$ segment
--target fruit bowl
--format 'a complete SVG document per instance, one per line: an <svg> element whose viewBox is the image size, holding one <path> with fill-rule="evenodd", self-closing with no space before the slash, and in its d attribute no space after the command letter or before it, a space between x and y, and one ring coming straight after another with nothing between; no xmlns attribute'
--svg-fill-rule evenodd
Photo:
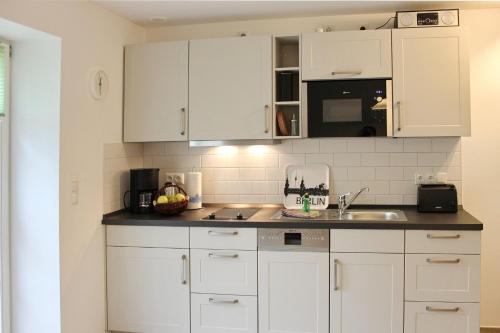
<svg viewBox="0 0 500 333"><path fill-rule="evenodd" d="M161 214L166 215L174 215L179 214L187 208L189 199L187 193L179 186L173 183L167 182L157 193L154 199L153 204L155 211Z"/></svg>

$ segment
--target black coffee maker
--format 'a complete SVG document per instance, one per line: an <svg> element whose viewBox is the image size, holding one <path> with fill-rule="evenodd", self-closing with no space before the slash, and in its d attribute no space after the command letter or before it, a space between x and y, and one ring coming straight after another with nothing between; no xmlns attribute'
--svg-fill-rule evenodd
<svg viewBox="0 0 500 333"><path fill-rule="evenodd" d="M158 190L159 178L159 169L155 168L145 168L141 169L130 169L130 212L144 214L153 212L153 201Z"/></svg>

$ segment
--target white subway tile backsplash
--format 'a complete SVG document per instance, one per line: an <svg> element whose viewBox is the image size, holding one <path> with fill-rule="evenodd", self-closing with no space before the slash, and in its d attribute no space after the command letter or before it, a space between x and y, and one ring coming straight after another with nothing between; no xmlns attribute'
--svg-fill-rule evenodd
<svg viewBox="0 0 500 333"><path fill-rule="evenodd" d="M360 196L357 203L366 204L416 204L416 186L414 182L415 172L424 175L428 173L447 172L449 181L456 184L460 198L461 190L461 167L460 138L327 138L323 139L307 139L285 140L281 144L269 146L235 146L230 149L222 147L208 148L189 148L186 142L144 144L143 159L134 161L133 157L127 157L125 161L113 162L111 157L105 165L105 178L111 178L105 182L113 190L118 182L116 176L110 173L110 169L141 163L149 167L161 167L161 174L166 170L183 172L194 170L203 172L203 186L204 202L225 203L283 203L283 191L286 166L291 165L308 165L323 163L331 166L330 183L331 203L335 202L337 194L357 191L361 186L369 186L371 191ZM117 195L107 194L107 201L111 198L116 201ZM107 148L107 154L114 149L119 152L121 147ZM127 149L137 152L138 147ZM105 207L112 207L107 202Z"/></svg>
<svg viewBox="0 0 500 333"><path fill-rule="evenodd" d="M239 179L242 180L249 180L247 181L254 180L266 180L266 169L264 168L243 168L239 169Z"/></svg>
<svg viewBox="0 0 500 333"><path fill-rule="evenodd" d="M435 152L450 152L461 151L461 142L459 137L445 137L441 138L433 138L431 139L432 143L432 151Z"/></svg>
<svg viewBox="0 0 500 333"><path fill-rule="evenodd" d="M432 151L431 146L431 139L429 138L405 138L404 141L404 151L407 152L430 152Z"/></svg>
<svg viewBox="0 0 500 333"><path fill-rule="evenodd" d="M413 166L417 165L417 154L415 153L391 153L390 156L390 165L393 166Z"/></svg>
<svg viewBox="0 0 500 333"><path fill-rule="evenodd" d="M300 140L293 140L293 153L318 153L319 151L319 139L304 139Z"/></svg>
<svg viewBox="0 0 500 333"><path fill-rule="evenodd" d="M364 166L389 166L390 164L390 157L389 153L362 153L361 156L361 165Z"/></svg>
<svg viewBox="0 0 500 333"><path fill-rule="evenodd" d="M360 166L361 162L361 155L358 153L334 153L333 158L334 162L333 165L336 166Z"/></svg>
<svg viewBox="0 0 500 333"><path fill-rule="evenodd" d="M306 165L321 164L333 165L333 154L306 154Z"/></svg>
<svg viewBox="0 0 500 333"><path fill-rule="evenodd" d="M374 152L375 150L375 138L352 138L347 141L347 151L350 152Z"/></svg>
<svg viewBox="0 0 500 333"><path fill-rule="evenodd" d="M404 139L402 138L376 138L375 145L375 151L378 152L403 152L404 150Z"/></svg>
<svg viewBox="0 0 500 333"><path fill-rule="evenodd" d="M446 162L447 158L447 157L446 153L419 153L418 156L418 166L438 166L442 165Z"/></svg>
<svg viewBox="0 0 500 333"><path fill-rule="evenodd" d="M305 154L280 154L279 157L279 167L281 168L285 168L290 165L305 165Z"/></svg>
<svg viewBox="0 0 500 333"><path fill-rule="evenodd" d="M403 180L404 178L404 168L402 167L379 167L375 168L375 179L378 180Z"/></svg>
<svg viewBox="0 0 500 333"><path fill-rule="evenodd" d="M323 153L336 153L347 152L347 140L343 139L332 138L330 139L320 139L320 152Z"/></svg>
<svg viewBox="0 0 500 333"><path fill-rule="evenodd" d="M375 179L375 168L371 167L352 167L348 169L348 179L351 180L371 180Z"/></svg>

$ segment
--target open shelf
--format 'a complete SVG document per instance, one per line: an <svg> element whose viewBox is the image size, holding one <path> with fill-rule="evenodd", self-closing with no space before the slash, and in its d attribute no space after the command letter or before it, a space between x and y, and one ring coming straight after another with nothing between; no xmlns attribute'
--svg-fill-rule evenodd
<svg viewBox="0 0 500 333"><path fill-rule="evenodd" d="M274 70L273 87L273 94L274 106L273 110L274 138L284 139L293 138L300 138L302 134L301 99L301 84L300 53L300 35L286 35L284 36L274 36L273 44L274 56L273 66ZM292 127L295 128L292 134Z"/></svg>

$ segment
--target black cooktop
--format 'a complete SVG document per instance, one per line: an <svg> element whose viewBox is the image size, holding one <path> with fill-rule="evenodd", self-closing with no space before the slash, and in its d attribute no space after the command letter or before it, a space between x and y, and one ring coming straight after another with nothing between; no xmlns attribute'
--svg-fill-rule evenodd
<svg viewBox="0 0 500 333"><path fill-rule="evenodd" d="M260 210L260 208L222 208L202 218L204 220L246 220L248 219Z"/></svg>

